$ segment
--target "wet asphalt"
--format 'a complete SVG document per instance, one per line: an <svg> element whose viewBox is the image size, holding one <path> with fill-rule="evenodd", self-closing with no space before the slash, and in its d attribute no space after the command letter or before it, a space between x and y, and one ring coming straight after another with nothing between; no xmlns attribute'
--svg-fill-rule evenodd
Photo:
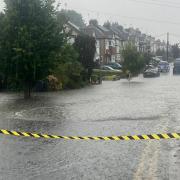
<svg viewBox="0 0 180 180"><path fill-rule="evenodd" d="M141 75L133 79L130 83L126 80L114 81L106 81L101 85L89 86L83 89L49 93L41 93L33 94L33 98L27 101L23 100L22 94L8 93L0 93L0 129L4 129L33 132L71 136L96 136L129 135L180 132L180 76L173 76L171 72L156 78L152 78L144 79ZM51 140L26 138L0 135L0 180L87 180L128 180L149 179L176 180L180 179L180 141L178 140L126 141L93 141Z"/></svg>

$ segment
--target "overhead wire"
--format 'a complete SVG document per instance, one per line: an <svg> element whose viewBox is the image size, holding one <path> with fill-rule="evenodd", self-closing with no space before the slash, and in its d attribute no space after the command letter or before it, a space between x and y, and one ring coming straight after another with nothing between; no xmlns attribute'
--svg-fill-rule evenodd
<svg viewBox="0 0 180 180"><path fill-rule="evenodd" d="M99 15L98 16L102 15L106 15L107 17L109 14L109 17L115 16L116 17L118 16L120 18L133 19L141 21L150 22L161 24L165 24L172 25L180 26L180 22L171 21L159 19L146 18L142 17L126 16L121 14L115 13L104 12L95 10L85 9L75 8L78 10L88 12L88 20L89 18L91 13L95 13ZM141 3L150 3L150 5L156 5L161 6L172 7L170 6L180 9L180 5L180 3L174 2L175 3L171 3L171 5L170 5L166 3L170 3L170 1L162 1L164 2L157 0L150 0L147 2L146 0L146 2L142 0L128 0L131 1ZM163 33L163 34L155 36L152 37L158 38L166 35L166 33ZM176 5L174 4L179 5L179 6L173 6L172 5ZM150 1L152 2L149 2ZM179 36L180 38L180 35Z"/></svg>
<svg viewBox="0 0 180 180"><path fill-rule="evenodd" d="M106 15L113 16L111 15L120 17L122 18L133 19L149 22L160 23L167 24L176 25L180 26L180 22L176 22L164 20L160 20L156 19L146 18L131 16L126 16L121 14L113 13L99 11L93 10L85 9L77 8L81 11L85 11L89 13L96 13Z"/></svg>
<svg viewBox="0 0 180 180"><path fill-rule="evenodd" d="M173 7L172 3L170 4L171 3L167 4L169 3L155 3L155 1L153 2L149 2L141 0L127 0L132 2L135 3L148 4L149 5L158 6L162 7L162 6L170 8L173 8L180 9L180 3L179 6L175 6L175 4Z"/></svg>
<svg viewBox="0 0 180 180"><path fill-rule="evenodd" d="M171 33L172 36L176 37L180 37L180 33L179 35L177 34Z"/></svg>
<svg viewBox="0 0 180 180"><path fill-rule="evenodd" d="M116 16L115 15L120 17L123 18L134 19L142 21L158 23L159 25L159 23L162 24L168 24L180 26L180 22L176 22L161 20L147 18L137 17L125 16L120 14L112 13L103 12L92 10L86 9L82 9L85 10L87 13L87 10L89 15L91 13L89 12L98 13L100 15L104 14L109 15L113 16L112 15ZM157 35L153 35L153 37L155 37L157 39L163 36L165 36L168 34L166 33L162 33L164 34Z"/></svg>
<svg viewBox="0 0 180 180"><path fill-rule="evenodd" d="M180 5L180 3L178 2L169 1L159 0L147 0L145 1L149 1L161 3L164 4L162 3L167 3L173 5Z"/></svg>
<svg viewBox="0 0 180 180"><path fill-rule="evenodd" d="M153 36L156 38L162 37L163 36L167 36L167 33L163 33L163 34Z"/></svg>

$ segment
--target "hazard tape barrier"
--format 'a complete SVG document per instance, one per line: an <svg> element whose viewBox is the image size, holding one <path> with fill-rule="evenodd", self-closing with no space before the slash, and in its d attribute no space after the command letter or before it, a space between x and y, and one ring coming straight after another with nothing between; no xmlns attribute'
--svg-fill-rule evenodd
<svg viewBox="0 0 180 180"><path fill-rule="evenodd" d="M109 136L111 137L105 136L100 136L102 137L96 136L92 137L84 136L65 136L53 135L34 133L26 132L12 131L0 129L0 133L6 135L10 135L20 137L27 137L38 138L53 139L57 139L74 140L90 140L101 141L99 140L106 141L121 141L138 140L151 140L156 139L154 140L169 139L180 139L180 133L170 133L160 134L142 135L124 136Z"/></svg>

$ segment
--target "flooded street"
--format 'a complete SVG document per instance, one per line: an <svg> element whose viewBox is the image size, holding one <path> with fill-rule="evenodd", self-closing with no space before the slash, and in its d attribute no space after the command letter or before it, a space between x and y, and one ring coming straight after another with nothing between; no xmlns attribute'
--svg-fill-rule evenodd
<svg viewBox="0 0 180 180"><path fill-rule="evenodd" d="M33 99L28 101L24 101L21 94L5 93L0 93L0 129L4 129L20 131L54 134L65 136L110 136L146 134L179 132L180 128L180 76L174 76L170 73L168 74L163 74L158 78L153 78L145 79L141 76L133 79L130 83L126 80L103 82L103 85L91 86L77 90L72 90L59 92L35 94ZM51 140L17 137L0 135L0 179L5 180L36 180L45 180L96 179L126 180L137 179L161 179L166 180L170 179L175 180L180 178L179 167L180 169L180 143L178 140L142 141L82 141Z"/></svg>

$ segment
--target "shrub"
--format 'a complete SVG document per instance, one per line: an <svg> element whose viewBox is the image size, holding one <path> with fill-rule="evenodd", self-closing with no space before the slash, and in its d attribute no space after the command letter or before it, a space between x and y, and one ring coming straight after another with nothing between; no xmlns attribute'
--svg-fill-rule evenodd
<svg viewBox="0 0 180 180"><path fill-rule="evenodd" d="M57 68L55 72L55 74L58 79L62 84L62 88L65 89L71 89L78 88L82 87L83 83L82 80L83 82L82 78L81 73L83 69L81 64L78 62L67 62L69 63L61 64L57 67Z"/></svg>
<svg viewBox="0 0 180 180"><path fill-rule="evenodd" d="M131 75L135 76L139 74L140 73L142 68L143 68L145 63L144 64L144 59L143 57L137 50L133 45L130 44L125 47L125 48L122 52L123 58L124 60L122 65L123 67L123 71L125 72L129 71Z"/></svg>

